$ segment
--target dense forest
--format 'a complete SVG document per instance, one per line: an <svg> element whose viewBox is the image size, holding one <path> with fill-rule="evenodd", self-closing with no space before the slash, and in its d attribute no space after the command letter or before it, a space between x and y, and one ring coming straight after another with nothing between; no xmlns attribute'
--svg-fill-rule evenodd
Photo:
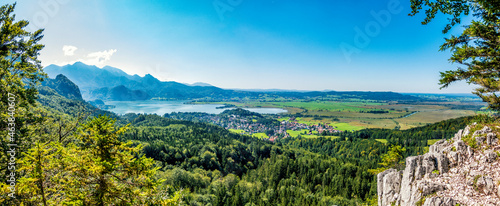
<svg viewBox="0 0 500 206"><path fill-rule="evenodd" d="M150 158L156 166L154 177L160 190L154 193L168 199L170 198L187 205L324 205L342 205L371 204L376 197L376 180L369 170L379 167L380 156L386 153L390 144L404 145L407 150L405 156L420 153L425 150L427 139L448 138L474 118L462 118L445 121L423 127L403 131L379 129L367 129L355 132L340 133L340 138L310 138L299 137L282 139L274 143L249 136L232 133L220 127L205 123L173 119L156 115L132 114L120 116L100 110L81 100L69 99L50 87L57 88L60 84L37 87L38 91L36 107L42 112L45 121L50 123L40 128L46 131L45 145L49 142L71 149L83 147L78 131L83 130L87 124L96 121L96 116L105 115L117 119L112 128L129 128L116 136L117 141L136 146L141 145L136 157ZM35 204L43 199L20 195L17 201ZM46 145L48 155L59 150L52 150ZM387 139L387 145L374 139ZM52 187L63 183L49 182ZM241 112L236 110L223 115ZM52 198L56 201L56 196L46 195ZM51 174L58 170L50 170Z"/></svg>

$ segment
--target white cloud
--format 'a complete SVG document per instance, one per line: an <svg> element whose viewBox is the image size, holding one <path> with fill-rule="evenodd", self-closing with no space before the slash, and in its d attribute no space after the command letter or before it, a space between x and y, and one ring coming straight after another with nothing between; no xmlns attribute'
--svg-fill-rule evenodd
<svg viewBox="0 0 500 206"><path fill-rule="evenodd" d="M73 56L75 52L78 48L74 46L68 45L64 45L62 49L64 53L64 56Z"/></svg>
<svg viewBox="0 0 500 206"><path fill-rule="evenodd" d="M87 55L87 59L83 60L83 62L90 65L103 66L104 66L106 62L110 60L112 55L118 50L115 49L111 49L107 50L96 52L91 53Z"/></svg>
<svg viewBox="0 0 500 206"><path fill-rule="evenodd" d="M69 45L63 46L64 56L69 56L67 57L58 59L50 62L48 61L43 61L42 65L45 66L52 64L63 66L68 64L72 64L76 62L80 62L84 63L88 65L94 65L100 67L106 66L108 62L111 58L117 51L117 49L112 49L94 52L89 53L85 54L84 50L83 50L77 54L73 53L79 48Z"/></svg>

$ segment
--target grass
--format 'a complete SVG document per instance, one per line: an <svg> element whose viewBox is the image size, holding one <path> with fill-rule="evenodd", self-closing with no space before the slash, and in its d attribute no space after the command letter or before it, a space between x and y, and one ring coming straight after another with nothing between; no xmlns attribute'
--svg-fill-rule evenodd
<svg viewBox="0 0 500 206"><path fill-rule="evenodd" d="M281 122L287 120L289 120L289 117L284 117L276 119Z"/></svg>
<svg viewBox="0 0 500 206"><path fill-rule="evenodd" d="M478 188L477 183L480 177L481 179L482 175L476 175L473 180L473 187L477 192Z"/></svg>
<svg viewBox="0 0 500 206"><path fill-rule="evenodd" d="M264 133L255 133L251 135L254 137L256 137L260 139L268 139L269 137Z"/></svg>
<svg viewBox="0 0 500 206"><path fill-rule="evenodd" d="M428 146L432 145L441 140L442 139L429 139L431 140L427 140L427 144Z"/></svg>
<svg viewBox="0 0 500 206"><path fill-rule="evenodd" d="M451 105L460 108L466 108L467 103L459 102L425 102L421 104L399 104L396 102L379 102L355 99L346 99L339 101L328 101L324 100L310 101L298 100L265 98L263 102L256 100L217 102L198 102L195 104L232 104L238 107L249 108L281 108L289 111L285 114L293 116L299 113L309 117L297 118L298 122L310 125L321 123L328 123L338 127L343 131L359 130L365 128L381 128L394 129L398 124L402 130L421 126L449 119L466 116L475 115L476 111L460 109L452 109ZM364 112L378 110L388 111L388 113L381 113L377 114ZM284 117L277 119L280 121L288 120L290 117ZM406 117L405 116L414 112L418 112Z"/></svg>
<svg viewBox="0 0 500 206"><path fill-rule="evenodd" d="M337 130L346 131L355 131L360 130L365 128L358 126L356 126L352 125L348 123L335 123L330 125L336 127Z"/></svg>
<svg viewBox="0 0 500 206"><path fill-rule="evenodd" d="M319 136L315 135L319 133L317 131L313 131L313 134L311 135L307 135L309 134L309 130L305 129L303 129L299 131L287 130L287 133L292 137L298 137L296 136L300 135L303 137L312 138L316 138ZM303 133L305 132L306 134Z"/></svg>
<svg viewBox="0 0 500 206"><path fill-rule="evenodd" d="M434 106L434 108L431 104L428 108L424 108L419 112L406 118L397 119L397 120L401 126L401 129L407 129L419 126L424 126L424 125L441 121L465 116L470 116L475 114L475 112L470 110L458 110L450 109L440 106Z"/></svg>
<svg viewBox="0 0 500 206"><path fill-rule="evenodd" d="M244 134L247 133L243 130L239 129L229 129L229 131L235 133L240 134Z"/></svg>
<svg viewBox="0 0 500 206"><path fill-rule="evenodd" d="M377 141L382 143L387 144L388 141L385 139L374 139Z"/></svg>
<svg viewBox="0 0 500 206"><path fill-rule="evenodd" d="M339 136L322 136L320 137L328 138L332 140L340 138Z"/></svg>

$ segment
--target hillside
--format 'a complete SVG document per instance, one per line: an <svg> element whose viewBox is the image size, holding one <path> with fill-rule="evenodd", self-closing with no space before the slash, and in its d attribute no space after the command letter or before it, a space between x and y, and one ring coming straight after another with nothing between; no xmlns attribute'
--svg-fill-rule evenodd
<svg viewBox="0 0 500 206"><path fill-rule="evenodd" d="M439 141L429 147L429 153L417 156L406 157L406 168L402 171L390 169L378 174L377 180L378 184L378 205L422 205L426 206L435 205L453 206L457 205L500 205L500 174L498 168L500 168L500 144L497 136L500 130L498 123L480 124L475 123L461 130L449 139Z"/></svg>
<svg viewBox="0 0 500 206"><path fill-rule="evenodd" d="M48 78L42 82L42 86L46 86L53 89L59 94L69 99L79 100L83 100L79 87L65 76L61 74L59 74L53 79Z"/></svg>
<svg viewBox="0 0 500 206"><path fill-rule="evenodd" d="M199 86L191 86L175 82L163 82L148 74L143 77L136 75L129 75L117 68L106 66L101 69L97 67L84 64L79 61L71 65L60 66L54 65L49 65L43 69L50 77L54 77L59 74L63 74L78 85L82 91L83 98L89 100L99 99L120 101L123 100L141 100L148 99L152 97L158 97L170 99L187 99L207 97L221 97L234 96L237 92L230 90L225 90L212 86L207 85Z"/></svg>
<svg viewBox="0 0 500 206"><path fill-rule="evenodd" d="M39 103L46 108L50 108L51 110L70 115L70 116L89 115L97 116L98 115L108 115L116 119L117 115L111 112L105 111L98 108L83 100L78 86L71 81L63 75L58 75L53 79L47 78L37 89L38 90L37 101Z"/></svg>

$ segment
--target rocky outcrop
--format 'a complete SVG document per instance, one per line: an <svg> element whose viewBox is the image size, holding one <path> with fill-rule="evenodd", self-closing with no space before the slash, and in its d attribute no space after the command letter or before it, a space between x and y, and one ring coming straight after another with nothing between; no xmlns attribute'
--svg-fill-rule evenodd
<svg viewBox="0 0 500 206"><path fill-rule="evenodd" d="M379 198L378 203L380 205L390 205L394 202L398 200L401 186L400 187L401 179L401 173L394 169L389 169L377 175L377 188L378 196L383 198Z"/></svg>
<svg viewBox="0 0 500 206"><path fill-rule="evenodd" d="M452 138L448 140L441 140L430 146L428 154L408 157L406 161L406 167L402 172L394 169L389 169L377 175L378 205L400 205L404 206L423 205L433 206L438 205L500 205L500 168L499 152L500 148L497 136L493 130L486 126L479 130L477 125L473 124L460 131ZM474 147L467 145L464 140L475 143Z"/></svg>
<svg viewBox="0 0 500 206"><path fill-rule="evenodd" d="M432 197L431 197L427 199L426 199L423 205L424 206L454 206L458 203L456 201L451 198Z"/></svg>

